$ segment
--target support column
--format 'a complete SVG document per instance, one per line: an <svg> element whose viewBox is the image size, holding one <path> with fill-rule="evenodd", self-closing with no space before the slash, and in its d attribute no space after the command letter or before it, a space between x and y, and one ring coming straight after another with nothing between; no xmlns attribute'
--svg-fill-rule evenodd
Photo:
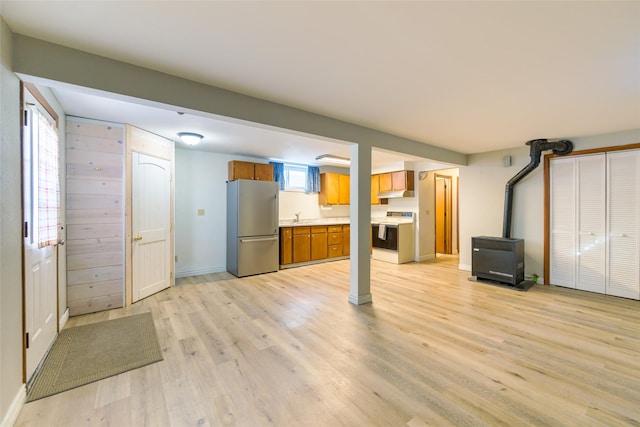
<svg viewBox="0 0 640 427"><path fill-rule="evenodd" d="M370 145L361 143L352 145L350 152L351 165L350 170L350 255L350 285L349 302L356 305L369 303L373 300L370 291L370 237L371 207L370 203L371 181L371 159L372 151Z"/></svg>

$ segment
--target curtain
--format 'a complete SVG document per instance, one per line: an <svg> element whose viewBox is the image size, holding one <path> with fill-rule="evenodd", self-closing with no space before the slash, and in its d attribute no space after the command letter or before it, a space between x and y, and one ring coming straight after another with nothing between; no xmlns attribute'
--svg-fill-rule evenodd
<svg viewBox="0 0 640 427"><path fill-rule="evenodd" d="M58 132L56 127L41 112L37 111L38 122L37 149L38 163L37 178L37 213L38 247L41 248L57 244L58 239L60 208L59 163L58 164L59 149Z"/></svg>
<svg viewBox="0 0 640 427"><path fill-rule="evenodd" d="M274 166L274 181L276 181L280 190L284 190L285 188L284 163L273 162L269 162Z"/></svg>
<svg viewBox="0 0 640 427"><path fill-rule="evenodd" d="M305 193L320 193L320 176L319 167L313 166L308 166L307 173L306 186Z"/></svg>

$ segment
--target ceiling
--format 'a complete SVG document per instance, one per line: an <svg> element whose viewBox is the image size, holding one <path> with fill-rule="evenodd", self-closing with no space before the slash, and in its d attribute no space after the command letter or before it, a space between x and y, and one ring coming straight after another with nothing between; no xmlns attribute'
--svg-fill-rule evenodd
<svg viewBox="0 0 640 427"><path fill-rule="evenodd" d="M313 112L466 154L523 146L528 139L578 137L640 128L640 2L493 2L381 1L348 2L198 1L1 1L0 12L13 32ZM348 154L348 147L331 141L242 123L193 111L181 116L170 106L150 106L137 100L103 99L110 96L62 85L54 89L66 113L133 124L175 140L178 131L196 131L206 136L202 149L311 163L318 153ZM378 161L410 159L406 156L377 153Z"/></svg>

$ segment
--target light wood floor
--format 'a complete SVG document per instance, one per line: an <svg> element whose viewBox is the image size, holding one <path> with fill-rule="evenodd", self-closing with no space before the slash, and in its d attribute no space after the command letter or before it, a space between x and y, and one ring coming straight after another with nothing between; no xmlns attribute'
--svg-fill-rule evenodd
<svg viewBox="0 0 640 427"><path fill-rule="evenodd" d="M149 311L153 314L164 361L25 405L16 424L20 426L341 426L501 425L508 426L595 426L640 425L640 302L538 284L526 293L466 280L470 273L457 270L457 258L444 257L433 263L396 265L372 261L372 305L354 306L348 303L348 260L310 266L247 278L181 285L160 293L130 307L70 319L67 327Z"/></svg>

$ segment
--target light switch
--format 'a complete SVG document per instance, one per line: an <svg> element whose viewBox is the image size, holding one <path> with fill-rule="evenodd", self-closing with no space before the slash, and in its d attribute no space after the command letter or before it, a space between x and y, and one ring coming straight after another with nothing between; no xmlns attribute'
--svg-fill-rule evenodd
<svg viewBox="0 0 640 427"><path fill-rule="evenodd" d="M205 210L203 209L198 209L197 211L197 215L200 216L204 216L205 214Z"/></svg>

